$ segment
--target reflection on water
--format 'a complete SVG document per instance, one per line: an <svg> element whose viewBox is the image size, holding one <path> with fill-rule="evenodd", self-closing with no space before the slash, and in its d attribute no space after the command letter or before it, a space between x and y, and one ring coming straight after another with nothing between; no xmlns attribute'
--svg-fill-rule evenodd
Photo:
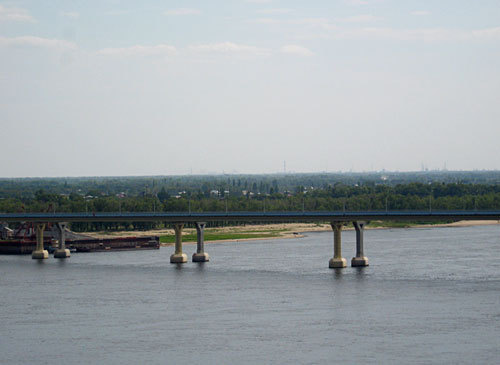
<svg viewBox="0 0 500 365"><path fill-rule="evenodd" d="M356 267L352 269L355 271L356 275L356 279L359 280L364 280L366 275L366 270L369 268L363 267Z"/></svg>
<svg viewBox="0 0 500 365"><path fill-rule="evenodd" d="M333 243L331 233L312 233L301 239L207 244L206 249L211 257L208 263L169 264L173 246L158 251L147 251L74 254L67 260L34 261L28 256L0 256L0 363L131 363L201 363L205 364L308 363L346 362L351 363L495 363L500 357L498 342L500 307L500 226L483 227L385 230L374 230L365 232L365 250L371 265L365 268L328 269ZM349 263L355 251L355 232L343 232L343 252ZM184 250L189 257L196 250L196 245L185 245Z"/></svg>
<svg viewBox="0 0 500 365"><path fill-rule="evenodd" d="M331 270L333 273L333 277L337 280L341 280L343 277L343 273L344 269L337 268L335 269L331 269Z"/></svg>

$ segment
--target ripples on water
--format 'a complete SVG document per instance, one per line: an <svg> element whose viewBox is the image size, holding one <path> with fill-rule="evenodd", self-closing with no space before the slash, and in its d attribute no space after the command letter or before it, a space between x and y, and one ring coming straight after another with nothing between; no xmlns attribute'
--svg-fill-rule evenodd
<svg viewBox="0 0 500 365"><path fill-rule="evenodd" d="M179 266L168 263L173 247L150 251L74 254L67 262L50 259L39 263L26 256L0 256L0 363L116 363L185 363L198 364L329 363L342 361L349 363L500 363L500 225L484 227L377 230L365 231L365 249L371 267L359 269L349 267L339 271L328 269L328 260L333 254L333 235L329 233L311 233L300 239L208 244L206 248L212 261L205 264L189 263ZM350 260L355 251L355 232L343 232L343 256ZM195 250L195 245L184 245L189 257Z"/></svg>

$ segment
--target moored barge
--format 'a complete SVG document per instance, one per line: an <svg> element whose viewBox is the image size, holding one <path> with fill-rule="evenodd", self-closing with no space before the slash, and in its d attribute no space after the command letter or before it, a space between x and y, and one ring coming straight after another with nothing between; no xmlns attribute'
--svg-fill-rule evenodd
<svg viewBox="0 0 500 365"><path fill-rule="evenodd" d="M114 238L92 239L66 240L66 247L74 252L98 252L111 251L136 250L159 249L159 237L155 236L147 237L132 237ZM10 239L6 240L0 240L0 254L10 254L17 255L30 254L35 250L36 244L36 240L23 240ZM54 250L57 246L57 242L53 240L44 240L44 248L50 252Z"/></svg>
<svg viewBox="0 0 500 365"><path fill-rule="evenodd" d="M160 249L160 240L158 236L143 236L139 237L133 236L129 237L107 238L95 238L66 230L65 246L71 251L76 252L91 252L112 251L135 250ZM24 223L16 230L9 229L4 223L1 228L0 254L8 254L17 255L30 254L35 250L36 244L36 235L32 225ZM47 227L44 233L44 248L50 252L54 251L58 245L57 236L52 229L52 227Z"/></svg>

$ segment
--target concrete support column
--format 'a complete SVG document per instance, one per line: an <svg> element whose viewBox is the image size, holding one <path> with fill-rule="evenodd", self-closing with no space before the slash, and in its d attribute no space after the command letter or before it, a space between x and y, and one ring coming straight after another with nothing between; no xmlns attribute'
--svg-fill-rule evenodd
<svg viewBox="0 0 500 365"><path fill-rule="evenodd" d="M353 222L356 232L356 256L352 258L351 263L351 267L360 267L369 266L368 258L364 256L364 246L363 242L364 234L364 228L367 223L365 222Z"/></svg>
<svg viewBox="0 0 500 365"><path fill-rule="evenodd" d="M182 235L183 223L175 223L174 226L175 234L176 238L175 247L175 252L174 254L170 256L170 262L173 263L186 263L187 261L187 255L182 252Z"/></svg>
<svg viewBox="0 0 500 365"><path fill-rule="evenodd" d="M44 249L44 240L43 233L44 235L45 224L37 223L36 226L36 248L32 253L32 259L48 259L49 255L48 256L48 251Z"/></svg>
<svg viewBox="0 0 500 365"><path fill-rule="evenodd" d="M66 249L65 242L65 235L66 231L67 223L57 223L56 226L59 235L58 240L58 248L55 250L54 255L55 258L68 258L70 257L70 253L69 249Z"/></svg>
<svg viewBox="0 0 500 365"><path fill-rule="evenodd" d="M196 222L195 225L196 225L197 235L197 252L193 254L192 259L193 262L208 262L209 260L209 256L208 254L204 252L204 230L206 223L202 222Z"/></svg>
<svg viewBox="0 0 500 365"><path fill-rule="evenodd" d="M342 226L343 226L342 222L330 222L334 233L334 256L329 262L329 268L345 268L347 265L346 259L342 257L341 248L341 240Z"/></svg>

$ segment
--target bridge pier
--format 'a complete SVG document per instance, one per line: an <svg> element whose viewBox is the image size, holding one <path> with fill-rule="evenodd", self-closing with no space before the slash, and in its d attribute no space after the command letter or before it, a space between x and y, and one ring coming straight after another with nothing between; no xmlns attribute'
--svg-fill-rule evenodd
<svg viewBox="0 0 500 365"><path fill-rule="evenodd" d="M67 223L57 223L56 226L57 230L59 234L58 243L58 248L55 250L54 255L55 258L62 258L60 259L68 258L70 257L70 253L69 249L66 249L65 242L65 235L66 231Z"/></svg>
<svg viewBox="0 0 500 365"><path fill-rule="evenodd" d="M173 263L186 263L187 261L187 255L182 252L182 235L183 223L175 223L174 226L175 234L176 238L175 245L175 252L174 254L170 256L170 262Z"/></svg>
<svg viewBox="0 0 500 365"><path fill-rule="evenodd" d="M329 268L345 268L347 265L346 259L342 257L341 250L341 244L342 222L330 222L334 233L334 256L329 262Z"/></svg>
<svg viewBox="0 0 500 365"><path fill-rule="evenodd" d="M208 254L204 252L204 230L206 223L204 222L196 222L195 225L196 225L197 235L197 252L193 254L192 259L193 262L208 262L210 258Z"/></svg>
<svg viewBox="0 0 500 365"><path fill-rule="evenodd" d="M36 223L36 247L34 251L32 253L32 259L48 259L49 255L48 256L48 251L44 249L44 240L43 233L44 235L45 224L40 223Z"/></svg>
<svg viewBox="0 0 500 365"><path fill-rule="evenodd" d="M354 221L353 224L356 231L356 256L352 258L351 263L351 267L360 267L369 266L368 258L364 256L364 245L363 241L364 237L364 228L367 223L360 221Z"/></svg>

